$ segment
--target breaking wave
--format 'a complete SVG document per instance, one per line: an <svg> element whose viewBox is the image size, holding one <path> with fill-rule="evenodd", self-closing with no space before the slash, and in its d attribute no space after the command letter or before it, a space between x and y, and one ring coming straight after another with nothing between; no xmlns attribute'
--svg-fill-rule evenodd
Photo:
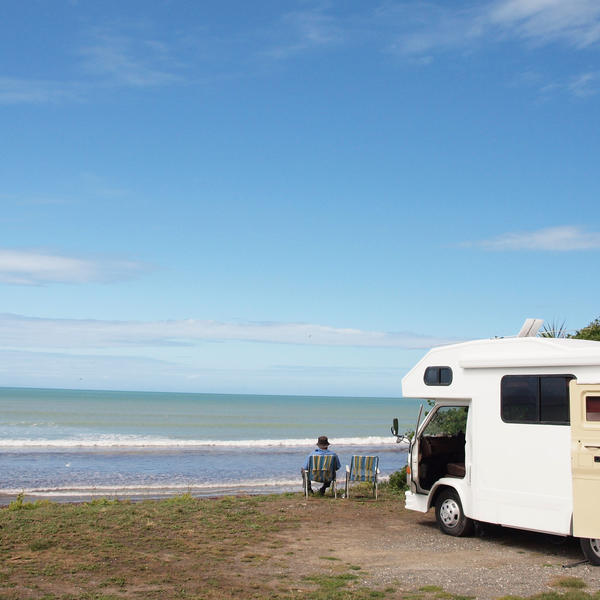
<svg viewBox="0 0 600 600"><path fill-rule="evenodd" d="M248 448L258 449L263 448L290 448L311 447L315 445L315 438L285 439L216 440L175 439L171 438L152 438L140 436L114 435L101 435L103 436L57 439L6 439L0 440L0 449L5 450L13 449L40 450L52 449L57 450L63 449L67 450L83 448L114 449L169 449L218 448L225 449ZM396 444L395 438L391 436L368 436L360 437L330 438L331 445L336 447L345 446L387 446Z"/></svg>

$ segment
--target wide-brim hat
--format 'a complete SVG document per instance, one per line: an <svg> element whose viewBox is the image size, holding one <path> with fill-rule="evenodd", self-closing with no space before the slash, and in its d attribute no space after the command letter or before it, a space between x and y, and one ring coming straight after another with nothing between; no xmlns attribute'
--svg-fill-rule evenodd
<svg viewBox="0 0 600 600"><path fill-rule="evenodd" d="M320 436L317 441L317 446L321 447L322 448L326 448L330 445L328 440L327 436Z"/></svg>

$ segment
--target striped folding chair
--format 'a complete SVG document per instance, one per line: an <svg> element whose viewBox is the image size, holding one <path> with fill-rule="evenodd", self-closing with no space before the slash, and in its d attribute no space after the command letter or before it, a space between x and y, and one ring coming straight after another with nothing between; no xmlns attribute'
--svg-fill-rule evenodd
<svg viewBox="0 0 600 600"><path fill-rule="evenodd" d="M378 497L378 475L380 472L378 466L379 456L365 456L353 455L350 466L346 465L345 498L349 498L349 494L350 482L371 482L373 486L373 493L376 501Z"/></svg>
<svg viewBox="0 0 600 600"><path fill-rule="evenodd" d="M309 482L315 482L324 483L331 482L334 497L337 498L337 493L336 472L334 466L334 455L312 455L309 458L308 470L302 469L303 483L303 487L305 495L308 499L309 493Z"/></svg>

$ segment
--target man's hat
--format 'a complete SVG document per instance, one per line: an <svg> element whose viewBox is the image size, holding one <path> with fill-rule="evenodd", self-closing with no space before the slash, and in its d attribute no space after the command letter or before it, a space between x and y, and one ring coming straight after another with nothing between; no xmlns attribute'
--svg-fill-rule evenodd
<svg viewBox="0 0 600 600"><path fill-rule="evenodd" d="M328 440L327 436L320 436L317 441L317 445L322 448L326 448L330 445Z"/></svg>

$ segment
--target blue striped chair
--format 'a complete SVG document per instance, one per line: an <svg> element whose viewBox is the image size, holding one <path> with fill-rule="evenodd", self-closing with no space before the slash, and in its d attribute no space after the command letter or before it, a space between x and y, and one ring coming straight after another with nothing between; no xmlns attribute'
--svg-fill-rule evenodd
<svg viewBox="0 0 600 600"><path fill-rule="evenodd" d="M379 460L379 456L366 456L352 455L351 464L346 466L345 498L349 498L349 494L350 482L371 482L373 486L373 493L376 501L378 497L378 475L380 472L378 466Z"/></svg>
<svg viewBox="0 0 600 600"><path fill-rule="evenodd" d="M337 498L337 491L336 472L334 466L334 455L313 455L309 457L308 470L302 469L303 485L305 495L308 499L309 493L309 483L314 481L321 483L331 482L331 485L334 497Z"/></svg>

